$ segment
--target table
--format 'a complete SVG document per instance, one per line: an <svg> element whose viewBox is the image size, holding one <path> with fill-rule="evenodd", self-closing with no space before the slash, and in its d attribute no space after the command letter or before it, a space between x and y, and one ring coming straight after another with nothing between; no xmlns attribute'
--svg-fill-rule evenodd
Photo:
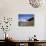
<svg viewBox="0 0 46 46"><path fill-rule="evenodd" d="M35 41L23 40L11 40L10 42L10 39L8 43L11 44L13 44L17 46L21 46L21 45L22 43L23 45L22 46L40 46L41 45L42 46L42 45L45 46L46 46L46 40L43 40Z"/></svg>

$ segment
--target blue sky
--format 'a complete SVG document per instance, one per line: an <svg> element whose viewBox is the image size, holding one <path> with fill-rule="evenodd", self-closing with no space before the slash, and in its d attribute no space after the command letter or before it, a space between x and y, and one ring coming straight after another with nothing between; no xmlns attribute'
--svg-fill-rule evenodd
<svg viewBox="0 0 46 46"><path fill-rule="evenodd" d="M19 14L19 20L21 21L25 21L30 18L32 18L33 14Z"/></svg>

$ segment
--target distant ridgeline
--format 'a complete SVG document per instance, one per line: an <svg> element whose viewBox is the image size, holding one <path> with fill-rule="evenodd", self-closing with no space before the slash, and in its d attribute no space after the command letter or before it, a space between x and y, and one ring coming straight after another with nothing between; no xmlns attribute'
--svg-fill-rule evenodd
<svg viewBox="0 0 46 46"><path fill-rule="evenodd" d="M34 17L27 19L27 21L31 21L34 20Z"/></svg>

